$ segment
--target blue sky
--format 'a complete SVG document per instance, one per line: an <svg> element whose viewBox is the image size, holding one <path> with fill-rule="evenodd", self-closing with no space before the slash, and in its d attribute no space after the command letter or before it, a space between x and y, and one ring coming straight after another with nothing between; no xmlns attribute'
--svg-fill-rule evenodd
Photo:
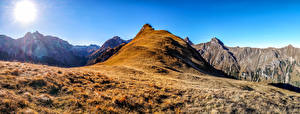
<svg viewBox="0 0 300 114"><path fill-rule="evenodd" d="M154 28L167 30L183 38L187 36L195 43L200 43L209 41L213 37L217 37L223 41L225 45L231 46L270 47L282 47L291 44L300 48L300 1L284 0L32 0L36 5L38 9L38 17L36 21L25 26L14 21L13 12L14 4L20 0L0 0L0 34L4 34L16 38L22 37L27 32L33 32L37 30L42 34L57 36L73 44L78 44L82 45L95 44L101 45L106 40L116 35L128 40L135 36L144 23L150 23Z"/></svg>

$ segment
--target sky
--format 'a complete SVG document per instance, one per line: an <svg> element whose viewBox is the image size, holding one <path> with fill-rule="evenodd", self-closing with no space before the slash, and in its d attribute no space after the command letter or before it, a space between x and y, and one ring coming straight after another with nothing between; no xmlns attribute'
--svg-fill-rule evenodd
<svg viewBox="0 0 300 114"><path fill-rule="evenodd" d="M144 24L149 23L156 29L160 29L167 30L174 34L183 38L188 36L196 44L210 41L211 37L216 37L223 41L225 45L229 46L252 47L258 47L262 48L271 47L283 47L291 44L296 47L300 47L300 1L292 0L30 0L35 4L37 11L37 18L32 22L26 25L18 23L14 16L14 9L16 5L20 0L0 0L0 33L15 38L19 38L23 36L28 32L38 31L45 35L56 36L69 42L75 45L84 45L95 44L100 45L106 40L115 36L119 36L124 39L130 39L134 37Z"/></svg>

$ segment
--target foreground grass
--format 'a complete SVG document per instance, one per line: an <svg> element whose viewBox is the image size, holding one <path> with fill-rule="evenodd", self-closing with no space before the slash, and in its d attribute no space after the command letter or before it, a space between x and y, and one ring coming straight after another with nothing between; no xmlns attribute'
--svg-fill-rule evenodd
<svg viewBox="0 0 300 114"><path fill-rule="evenodd" d="M262 84L214 77L210 76L198 76L193 74L173 73L171 70L169 74L150 73L124 66L95 66L83 68L76 68L68 69L23 63L13 62L6 62L0 61L0 113L95 113L99 112L120 113L156 112L177 113L213 112L236 113L299 113L300 105L300 99L299 94Z"/></svg>
<svg viewBox="0 0 300 114"><path fill-rule="evenodd" d="M178 96L183 92L175 89L159 87L151 84L135 85L134 83L114 80L102 74L95 72L80 71L77 69L67 69L52 67L20 63L6 62L0 62L0 84L1 88L0 93L0 112L5 113L27 112L55 113L84 113L107 112L147 112L170 111L176 110L175 108L182 106L184 101L180 100Z"/></svg>

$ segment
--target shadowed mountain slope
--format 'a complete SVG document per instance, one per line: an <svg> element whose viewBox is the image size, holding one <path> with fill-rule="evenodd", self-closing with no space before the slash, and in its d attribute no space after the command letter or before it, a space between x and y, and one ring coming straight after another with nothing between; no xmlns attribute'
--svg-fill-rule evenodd
<svg viewBox="0 0 300 114"><path fill-rule="evenodd" d="M92 65L97 63L106 61L108 59L119 51L126 43L123 43L113 48L111 48L109 47L104 50L100 52L101 51L97 51L91 55L90 56L88 62L87 60L87 65Z"/></svg>
<svg viewBox="0 0 300 114"><path fill-rule="evenodd" d="M44 64L58 66L70 67L75 66L79 66L83 64L84 62L82 58L83 57L78 56L71 51L71 50L73 46L66 41L63 40L56 37L50 36L45 36L37 32L32 33L28 32L24 37L17 39L13 39L3 35L1 36L0 37L0 60L20 61Z"/></svg>

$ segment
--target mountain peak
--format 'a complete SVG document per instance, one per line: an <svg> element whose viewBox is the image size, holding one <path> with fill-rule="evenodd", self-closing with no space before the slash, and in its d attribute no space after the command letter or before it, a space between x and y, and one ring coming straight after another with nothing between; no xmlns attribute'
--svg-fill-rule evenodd
<svg viewBox="0 0 300 114"><path fill-rule="evenodd" d="M38 32L40 31L36 31L32 34L42 34Z"/></svg>
<svg viewBox="0 0 300 114"><path fill-rule="evenodd" d="M120 45L120 44L125 43L126 43L126 41L122 39L118 36L115 36L110 39L104 42L105 43L101 46L100 50L103 51L108 48L113 48Z"/></svg>
<svg viewBox="0 0 300 114"><path fill-rule="evenodd" d="M24 37L24 38L28 39L32 39L41 38L43 37L43 35L37 31L32 33L31 32L27 32Z"/></svg>
<svg viewBox="0 0 300 114"><path fill-rule="evenodd" d="M28 32L24 35L27 36L32 35L32 33L30 32Z"/></svg>
<svg viewBox="0 0 300 114"><path fill-rule="evenodd" d="M139 37L144 34L148 32L154 31L154 28L149 24L144 24L143 26L136 36L136 38Z"/></svg>
<svg viewBox="0 0 300 114"><path fill-rule="evenodd" d="M154 28L149 24L144 24L142 28L142 30L154 30Z"/></svg>
<svg viewBox="0 0 300 114"><path fill-rule="evenodd" d="M194 45L192 41L190 41L189 37L186 37L184 40L190 45Z"/></svg>
<svg viewBox="0 0 300 114"><path fill-rule="evenodd" d="M291 44L290 43L287 47L293 48L294 46Z"/></svg>
<svg viewBox="0 0 300 114"><path fill-rule="evenodd" d="M212 38L210 42L212 43L221 44L219 45L224 45L223 42L216 37L215 37L213 38Z"/></svg>
<svg viewBox="0 0 300 114"><path fill-rule="evenodd" d="M119 36L115 36L112 38L110 39L119 40L121 39Z"/></svg>

